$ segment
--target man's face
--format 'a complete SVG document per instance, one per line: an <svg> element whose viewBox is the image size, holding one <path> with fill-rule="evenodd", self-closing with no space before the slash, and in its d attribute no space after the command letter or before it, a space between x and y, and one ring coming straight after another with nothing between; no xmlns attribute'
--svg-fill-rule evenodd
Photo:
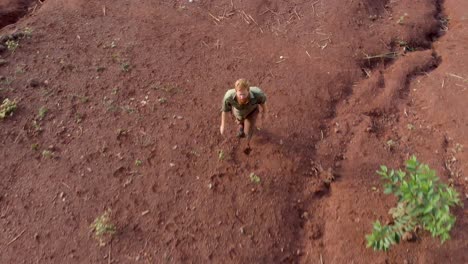
<svg viewBox="0 0 468 264"><path fill-rule="evenodd" d="M239 104L247 104L249 101L249 90L247 89L236 89L236 97Z"/></svg>

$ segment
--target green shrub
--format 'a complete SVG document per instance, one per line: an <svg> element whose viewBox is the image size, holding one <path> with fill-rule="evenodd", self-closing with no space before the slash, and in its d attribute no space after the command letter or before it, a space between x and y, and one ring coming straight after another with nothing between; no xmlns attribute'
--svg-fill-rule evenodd
<svg viewBox="0 0 468 264"><path fill-rule="evenodd" d="M396 208L392 208L389 212L394 220L392 225L383 225L378 221L374 222L372 234L366 236L367 242L367 247L371 247L375 250L388 250L390 246L399 242L407 232L414 232L418 226L430 232L433 237L439 237L442 243L451 237L449 233L455 222L455 217L450 212L450 207L460 204L459 194L452 188L445 184L441 183L435 171L430 169L428 165L419 163L414 155L406 163L406 171L401 170L395 171L393 170L389 171L386 166L382 166L378 172L384 182L384 193L387 194L393 193L398 199L398 203Z"/></svg>

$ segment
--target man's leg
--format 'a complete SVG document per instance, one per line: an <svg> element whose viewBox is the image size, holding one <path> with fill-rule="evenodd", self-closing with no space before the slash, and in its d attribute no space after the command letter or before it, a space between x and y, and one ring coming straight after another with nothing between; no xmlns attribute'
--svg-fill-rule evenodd
<svg viewBox="0 0 468 264"><path fill-rule="evenodd" d="M235 117L236 123L238 126L238 131L237 136L238 138L242 138L245 137L244 128L244 121L241 121L236 118Z"/></svg>
<svg viewBox="0 0 468 264"><path fill-rule="evenodd" d="M249 149L250 147L250 141L252 137L254 130L256 127L256 122L259 111L258 109L257 109L248 116L247 117L244 122L244 126L245 132L247 136L247 142Z"/></svg>

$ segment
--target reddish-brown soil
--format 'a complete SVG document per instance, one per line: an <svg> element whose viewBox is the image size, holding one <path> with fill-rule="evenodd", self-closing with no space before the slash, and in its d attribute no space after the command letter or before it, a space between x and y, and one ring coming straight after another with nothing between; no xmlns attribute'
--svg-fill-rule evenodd
<svg viewBox="0 0 468 264"><path fill-rule="evenodd" d="M468 146L468 64L468 3L463 0L431 0L281 1L257 0L129 1L48 0L27 5L30 12L14 24L0 16L2 37L26 29L33 32L17 38L19 45L13 52L0 42L0 99L17 99L18 107L14 114L0 121L0 263L468 263L468 225L465 208L454 209L458 221L451 233L452 239L443 244L421 231L414 242L403 242L387 252L375 252L365 247L365 235L371 231L373 220L388 220L388 211L395 203L394 197L383 195L380 180L375 172L381 164L399 168L412 153L438 171L440 177L459 191L465 203L468 191L468 155L462 146ZM229 122L227 136L219 135L221 96L242 76L267 92L270 113L254 137L251 154L244 154L245 143L235 139L235 122ZM108 208L118 231L111 242L101 248L92 235L89 225ZM24 1L7 0L0 3L9 8ZM261 177L259 185L250 181L251 172ZM38 113L40 108L49 110L42 116ZM389 53L388 58L374 58Z"/></svg>

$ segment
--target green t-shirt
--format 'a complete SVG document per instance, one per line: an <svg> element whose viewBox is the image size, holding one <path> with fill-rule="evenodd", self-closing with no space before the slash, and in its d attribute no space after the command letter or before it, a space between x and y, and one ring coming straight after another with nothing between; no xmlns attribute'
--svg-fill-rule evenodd
<svg viewBox="0 0 468 264"><path fill-rule="evenodd" d="M250 87L250 99L248 103L244 105L239 104L236 99L236 89L231 89L227 91L223 99L221 110L223 112L228 112L232 111L236 118L242 121L251 113L258 108L258 104L264 104L266 101L266 96L260 88L256 87Z"/></svg>

